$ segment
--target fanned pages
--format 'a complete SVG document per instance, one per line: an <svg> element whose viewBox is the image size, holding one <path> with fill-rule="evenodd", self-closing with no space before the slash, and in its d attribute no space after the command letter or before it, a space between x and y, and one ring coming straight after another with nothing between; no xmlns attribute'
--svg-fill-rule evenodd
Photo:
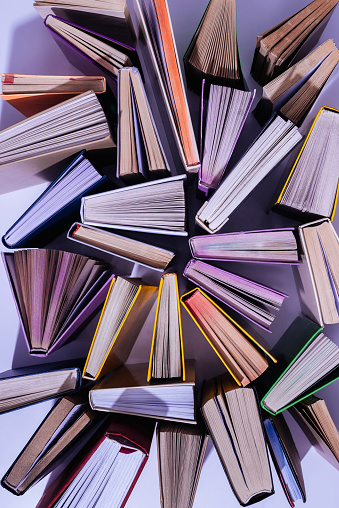
<svg viewBox="0 0 339 508"><path fill-rule="evenodd" d="M181 302L222 362L238 384L239 385L245 386L262 374L268 368L268 362L262 353L268 356L272 361L277 362L261 345L228 315L207 296L204 292L197 288L186 294L181 297Z"/></svg>
<svg viewBox="0 0 339 508"><path fill-rule="evenodd" d="M149 421L147 426L141 419L135 418L119 417L119 415L113 415L105 426L100 428L93 438L87 440L86 446L81 450L68 466L45 491L36 508L61 508L67 506L80 508L99 507L122 508L126 503L148 459L151 442L154 429L154 422Z"/></svg>
<svg viewBox="0 0 339 508"><path fill-rule="evenodd" d="M87 358L82 377L93 380L122 365L127 359L138 335L146 319L155 299L157 287L145 285L140 279L124 278L120 276L113 280L109 288L99 322Z"/></svg>
<svg viewBox="0 0 339 508"><path fill-rule="evenodd" d="M296 274L296 280L303 313L310 318L321 325L335 323L339 323L339 240L332 224L329 219L321 219L323 220L313 222L299 226L299 233L302 250L301 263Z"/></svg>
<svg viewBox="0 0 339 508"><path fill-rule="evenodd" d="M301 500L306 503L305 486L301 467L301 463L299 455L291 434L282 414L270 417L264 420L264 425L266 433L267 441L276 470L287 499L290 505L294 507L296 501Z"/></svg>
<svg viewBox="0 0 339 508"><path fill-rule="evenodd" d="M190 247L193 257L203 260L218 260L256 262L298 264L298 255L297 244L293 229L272 229L270 230L248 231L191 237L189 241Z"/></svg>
<svg viewBox="0 0 339 508"><path fill-rule="evenodd" d="M76 441L82 434L92 428L100 414L90 410L88 400L88 391L86 394L64 397L55 405L38 428L2 479L2 485L16 495L22 494L29 488L51 471L56 460L60 458Z"/></svg>
<svg viewBox="0 0 339 508"><path fill-rule="evenodd" d="M278 311L283 302L286 295L252 281L198 260L191 260L186 267L184 271L184 276L201 287L236 311L262 328L267 329L273 321L275 317L274 311Z"/></svg>
<svg viewBox="0 0 339 508"><path fill-rule="evenodd" d="M0 176L2 184L0 192L6 192L43 181L44 177L41 172L45 169L78 152L83 149L94 150L114 147L106 117L98 99L94 92L89 91L64 102L5 129L0 132Z"/></svg>
<svg viewBox="0 0 339 508"><path fill-rule="evenodd" d="M68 238L84 244L115 255L141 264L159 270L163 271L174 257L174 253L170 251L142 242L119 235L97 228L79 223L75 223L71 228L68 234Z"/></svg>
<svg viewBox="0 0 339 508"><path fill-rule="evenodd" d="M254 78L259 84L263 86L285 70L308 38L312 41L312 37L318 28L322 26L325 19L338 3L338 0L329 0L325 2L322 0L315 0L299 11L270 29L257 36L257 42L251 72Z"/></svg>
<svg viewBox="0 0 339 508"><path fill-rule="evenodd" d="M108 266L102 262L88 257L63 251L44 249L29 249L2 254L8 273L10 283L30 353L36 355L44 356L63 344L98 308L103 302L111 276Z"/></svg>
<svg viewBox="0 0 339 508"><path fill-rule="evenodd" d="M173 177L140 184L82 198L81 217L84 224L118 229L122 229L153 233L159 233L171 235L187 236L186 228L186 215L184 185L185 175Z"/></svg>
<svg viewBox="0 0 339 508"><path fill-rule="evenodd" d="M314 102L337 65L339 61L339 51L335 46L332 39L330 39L319 46L312 52L263 87L263 95L254 112L257 119L263 124L267 121L272 113L279 110L282 115L299 126L301 125Z"/></svg>
<svg viewBox="0 0 339 508"><path fill-rule="evenodd" d="M189 172L196 172L199 168L199 155L195 138L180 67L168 6L166 0L136 0L136 14L140 23L140 27L158 79L165 105L185 169Z"/></svg>
<svg viewBox="0 0 339 508"><path fill-rule="evenodd" d="M339 463L339 433L335 425L328 409L325 401L318 397L312 395L295 405L295 409L303 419L318 443L317 450L324 452L325 457L332 455L331 459L335 458L335 462Z"/></svg>
<svg viewBox="0 0 339 508"><path fill-rule="evenodd" d="M235 494L241 504L246 505L250 502L255 502L273 493L273 485L260 414L255 394L252 388L239 388L228 374L220 378L213 379L206 384L203 391L202 408L202 413L209 430L223 467Z"/></svg>
<svg viewBox="0 0 339 508"><path fill-rule="evenodd" d="M162 379L182 377L185 381L185 369L180 306L177 277L175 273L168 273L163 275L160 282L156 313L153 334L148 375L147 380L154 379Z"/></svg>
<svg viewBox="0 0 339 508"><path fill-rule="evenodd" d="M100 175L85 156L84 151L79 154L54 182L49 186L3 236L3 242L7 248L16 248L25 246L34 238L49 228L53 227L79 207L83 195L89 192L107 179Z"/></svg>
<svg viewBox="0 0 339 508"><path fill-rule="evenodd" d="M146 381L148 369L148 364L139 364L125 365L110 374L94 386L89 395L90 404L92 408L101 411L131 414L159 419L195 424L195 414L194 391L195 385L195 362L189 359L186 363L186 380L173 379L165 383L151 383Z"/></svg>
<svg viewBox="0 0 339 508"><path fill-rule="evenodd" d="M184 62L188 86L199 93L202 79L206 79L207 84L211 83L243 89L244 83L239 57L237 40L236 19L236 0L210 0L208 5L196 31L184 56Z"/></svg>
<svg viewBox="0 0 339 508"><path fill-rule="evenodd" d="M274 415L288 408L301 401L335 380L339 377L339 347L325 336L319 326L304 318L298 318L290 326L278 342L283 350L281 355L277 354L278 363L275 371L268 372L265 384L271 386L260 402L262 407Z"/></svg>
<svg viewBox="0 0 339 508"><path fill-rule="evenodd" d="M92 90L97 94L105 92L106 88L106 81L104 77L98 76L68 76L34 75L8 74L2 73L1 78L2 98L27 117L41 112L46 109L56 105L81 93Z"/></svg>
<svg viewBox="0 0 339 508"><path fill-rule="evenodd" d="M226 87L211 85L208 100L208 104L205 128L201 135L203 141L203 145L201 161L201 169L199 175L199 188L207 193L209 189L214 189L218 186L230 159L254 99L255 92L246 92ZM203 81L202 94L202 107L203 105L204 83Z"/></svg>
<svg viewBox="0 0 339 508"><path fill-rule="evenodd" d="M132 59L137 63L137 57L133 49L112 39L105 37L90 30L87 30L80 26L66 21L58 17L49 15L45 21L46 26L62 38L68 43L85 56L90 59L110 75L117 78L119 69L123 67L132 65Z"/></svg>
<svg viewBox="0 0 339 508"><path fill-rule="evenodd" d="M339 158L339 112L331 108L325 107L320 109L317 115L294 165L277 201L277 210L295 215L308 214L333 218L335 211L338 189L339 172L337 162Z"/></svg>
<svg viewBox="0 0 339 508"><path fill-rule="evenodd" d="M117 177L123 178L128 183L138 180L147 179L148 175L155 177L165 177L168 170L167 164L157 132L156 128L138 69L126 67L120 70L118 76L118 107L119 117L118 128L119 132L118 145Z"/></svg>
<svg viewBox="0 0 339 508"><path fill-rule="evenodd" d="M15 369L2 373L0 380L0 413L9 411L42 401L64 395L73 392L79 388L81 384L81 376L79 368L75 367L66 367L63 361L61 365L57 363L24 368Z"/></svg>
<svg viewBox="0 0 339 508"><path fill-rule="evenodd" d="M196 223L210 233L215 233L228 221L229 217L249 194L292 149L302 138L297 128L294 124L277 116L261 133L244 155L227 176L211 198L201 207L196 216Z"/></svg>
<svg viewBox="0 0 339 508"><path fill-rule="evenodd" d="M157 439L159 474L160 496L162 508L191 508L193 504L196 491L206 451L208 441L208 437L200 427L193 427L189 425L162 422L157 425Z"/></svg>

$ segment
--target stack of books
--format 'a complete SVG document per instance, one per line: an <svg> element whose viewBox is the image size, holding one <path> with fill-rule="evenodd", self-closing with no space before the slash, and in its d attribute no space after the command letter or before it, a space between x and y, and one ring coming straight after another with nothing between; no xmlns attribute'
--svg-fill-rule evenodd
<svg viewBox="0 0 339 508"><path fill-rule="evenodd" d="M284 411L289 410L318 450L339 470L339 434L325 401L313 394L339 379L339 346L324 334L324 325L339 323L339 240L332 223L338 197L339 111L326 105L317 115L274 207L277 211L300 218L303 224L274 227L261 229L226 232L224 226L248 196L303 138L298 129L339 61L339 52L331 38L305 55L306 44L315 45L315 33L325 24L339 0L315 1L258 36L252 68L253 77L265 88L254 113L264 127L244 153L236 156L257 91L247 89L239 58L235 0L210 0L184 57L187 85L200 95L200 149L199 153L184 84L167 0L135 0L130 14L125 0L40 0L33 3L48 30L85 76L38 76L2 73L2 98L28 117L0 132L0 180L2 193L44 180L47 170L59 168L58 176L3 235L3 262L22 330L27 363L40 363L0 373L0 414L54 398L58 399L4 474L0 485L18 497L55 469L57 473L39 501L38 508L124 507L149 457L153 435L158 458L160 503L163 508L192 508L210 437L235 496L243 507L274 494L268 449L289 504L306 500L306 487L298 451ZM292 265L303 314L290 324L285 313L287 295L260 282L260 269L287 270ZM154 100L167 116L167 129L175 141L181 167L170 167L169 146L154 110ZM265 336L279 312L286 330L271 351ZM229 262L258 263L255 281L229 270ZM219 369L209 380L198 352L201 345ZM205 194L215 191L203 204L192 198L191 186ZM141 334L149 338L143 355L130 356L135 346L141 346ZM129 272L119 270L118 257L137 265ZM151 98L147 81L156 77L159 94ZM68 359L68 345L72 340L79 359ZM197 325L187 341L187 319ZM193 217L204 233L193 236ZM116 173L107 171L107 166L116 160ZM61 233L71 252L56 238ZM92 343L83 340L90 331Z"/></svg>

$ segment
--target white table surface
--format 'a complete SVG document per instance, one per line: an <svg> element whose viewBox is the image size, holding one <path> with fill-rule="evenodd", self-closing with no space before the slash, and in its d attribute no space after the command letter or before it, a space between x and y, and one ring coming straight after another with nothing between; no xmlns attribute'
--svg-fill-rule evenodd
<svg viewBox="0 0 339 508"><path fill-rule="evenodd" d="M0 72L28 74L81 74L66 59L48 32L29 0L16 0L2 4L0 58ZM244 75L250 89L257 88L258 98L262 90L252 79L249 73L257 35L307 4L306 0L238 0L238 42ZM288 416L292 433L301 456L307 496L306 508L338 507L338 472L316 452L292 418ZM278 266L225 263L225 268L287 293L290 297L284 304L272 327L272 333L263 333L262 343L270 349L295 317L301 313L291 268L287 266ZM238 209L222 232L288 226L296 223L274 213L265 213L282 172L292 161L287 157ZM0 477L2 477L53 405L51 400L0 416ZM0 264L0 321L1 325L0 352L0 373L14 367L38 363L28 355L11 293L2 264ZM232 492L211 442L208 449L194 503L194 508L238 507L238 503ZM188 316L183 312L184 345L186 358L197 358L197 382L199 386L204 378L222 373L224 369L221 363ZM207 3L207 0L168 0L180 59L184 53ZM149 460L125 508L155 508L160 507L156 447L153 441ZM48 184L41 185L6 194L0 194L0 216L1 236L37 197ZM36 505L48 482L46 477L22 496L17 497L0 487L0 508L30 508ZM316 102L301 130L306 133L310 122L322 105L339 108L339 68ZM86 355L94 328L94 321L79 338L51 356L50 361ZM154 315L153 309L137 341L128 361L132 363L148 360ZM159 273L112 258L112 262L118 273L131 273L144 276L147 281L158 281ZM339 386L338 381L317 394L326 400L335 423L339 427L339 411L338 400ZM251 114L233 156L235 161L261 129ZM257 505L263 508L289 506L272 465L275 494ZM177 251L177 266L179 277L189 257L186 239L171 239L167 244ZM22 115L2 100L0 104L0 129L22 120ZM339 7L337 7L319 40L324 41L331 37L339 46ZM190 234L201 234L202 230L192 226L197 205L194 189L190 189L188 209L191 223ZM195 129L198 130L198 98L189 92L189 97ZM339 345L339 325L331 325L324 330ZM166 244L166 239L157 235L147 235L150 243ZM181 294L190 286L181 276L180 287ZM64 235L53 244L68 248ZM333 223L339 229L339 214Z"/></svg>

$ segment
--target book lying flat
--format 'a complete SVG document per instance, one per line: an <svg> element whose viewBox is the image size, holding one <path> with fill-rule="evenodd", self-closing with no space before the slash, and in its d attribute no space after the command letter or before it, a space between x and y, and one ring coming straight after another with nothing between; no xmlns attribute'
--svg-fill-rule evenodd
<svg viewBox="0 0 339 508"><path fill-rule="evenodd" d="M191 508L193 504L208 443L208 436L200 426L194 427L189 425L164 422L160 422L157 427L157 442L159 474L160 498L162 508L170 508L174 506L182 508Z"/></svg>
<svg viewBox="0 0 339 508"><path fill-rule="evenodd" d="M186 225L186 210L184 186L186 174L139 184L82 198L80 214L82 222L87 225L99 226L108 228L138 231L148 233L158 233L170 235L187 236Z"/></svg>
<svg viewBox="0 0 339 508"><path fill-rule="evenodd" d="M301 125L316 99L335 68L339 61L339 52L331 38L318 47L304 58L295 64L273 80L266 84L263 88L263 95L256 108L254 113L258 121L263 124L267 121L273 112L279 111L285 117L299 126Z"/></svg>
<svg viewBox="0 0 339 508"><path fill-rule="evenodd" d="M83 449L68 466L47 489L38 503L37 508L59 508L67 506L75 506L85 508L92 506L98 506L114 508L120 508L124 507L148 459L154 428L154 421L131 417L123 417L119 415L112 415L105 426L91 438Z"/></svg>
<svg viewBox="0 0 339 508"><path fill-rule="evenodd" d="M247 332L200 289L197 288L181 296L181 302L210 345L221 360L238 385L245 386L262 374L268 368L268 363L265 356L269 357L276 364L275 358L267 351Z"/></svg>
<svg viewBox="0 0 339 508"><path fill-rule="evenodd" d="M198 260L191 259L187 265L183 275L193 282L201 287L213 296L225 303L232 309L236 311L257 325L267 330L273 321L275 317L274 311L278 311L284 300L287 295L252 281Z"/></svg>
<svg viewBox="0 0 339 508"><path fill-rule="evenodd" d="M194 258L202 260L218 260L273 263L290 264L298 264L298 252L296 239L293 228L282 228L265 230L235 232L222 234L198 236L189 238L190 250Z"/></svg>
<svg viewBox="0 0 339 508"><path fill-rule="evenodd" d="M0 132L0 171L1 193L39 183L47 179L42 171L84 149L88 151L115 147L105 114L94 92L90 91L70 99L5 129Z"/></svg>
<svg viewBox="0 0 339 508"><path fill-rule="evenodd" d="M61 174L37 199L11 227L5 234L2 239L4 245L8 248L16 248L28 246L39 235L52 227L55 228L56 224L70 215L76 210L78 210L81 202L81 197L95 189L106 181L106 177L103 176L94 168L85 155L85 151L82 151L66 168Z"/></svg>
<svg viewBox="0 0 339 508"><path fill-rule="evenodd" d="M289 429L282 414L265 418L264 423L267 441L275 468L289 504L294 508L296 501L301 500L306 503L306 497L304 480L301 465L301 461L296 447Z"/></svg>
<svg viewBox="0 0 339 508"><path fill-rule="evenodd" d="M328 107L322 107L318 113L307 136L299 154L277 200L275 209L279 212L300 216L305 215L329 217L333 220L337 201L339 172L337 168L337 163L339 155L339 150L336 138L339 128L339 111Z"/></svg>
<svg viewBox="0 0 339 508"><path fill-rule="evenodd" d="M208 103L205 125L204 125L204 97L205 79L202 83L201 102L201 145L202 149L201 158L201 168L199 172L199 181L198 188L206 193L211 189L217 188L226 169L253 102L256 91L251 92L247 92L223 86L211 85L209 90Z"/></svg>
<svg viewBox="0 0 339 508"><path fill-rule="evenodd" d="M244 505L257 501L273 493L273 485L260 413L255 393L252 388L239 388L231 376L227 375L211 380L204 386L201 410L222 464L231 486L239 502Z"/></svg>
<svg viewBox="0 0 339 508"><path fill-rule="evenodd" d="M236 14L236 0L210 0L205 11L188 47L184 56L184 60L187 82L189 87L199 93L202 79L206 79L206 82L236 88L244 89L244 79L242 73L238 49L237 37Z"/></svg>
<svg viewBox="0 0 339 508"><path fill-rule="evenodd" d="M187 360L186 365L186 380L174 379L159 383L146 381L148 369L148 364L142 364L124 365L115 372L110 373L90 390L89 397L91 407L96 410L136 415L146 417L195 424L195 403L194 399L195 383L195 364L194 360Z"/></svg>
<svg viewBox="0 0 339 508"><path fill-rule="evenodd" d="M86 361L83 372L83 377L92 380L97 379L107 373L123 364L127 359L131 351L143 325L154 303L158 287L144 284L141 279L125 278L118 276L112 280L106 298Z"/></svg>
<svg viewBox="0 0 339 508"><path fill-rule="evenodd" d="M88 391L84 394L80 393L72 396L63 397L56 404L48 414L9 469L1 481L2 486L10 490L13 494L20 495L49 473L59 458L72 447L82 434L88 431L100 417L100 413L90 410L88 400Z"/></svg>
<svg viewBox="0 0 339 508"><path fill-rule="evenodd" d="M89 245L103 252L106 252L137 263L156 270L163 271L175 256L173 252L142 242L119 235L97 228L79 223L73 224L68 233L67 238L76 241L85 245Z"/></svg>
<svg viewBox="0 0 339 508"><path fill-rule="evenodd" d="M108 266L102 262L88 257L63 251L44 249L28 249L3 254L3 259L29 352L33 356L46 356L58 348L67 340L88 320L104 301L112 276Z"/></svg>
<svg viewBox="0 0 339 508"><path fill-rule="evenodd" d="M1 85L2 91L1 98L10 104L23 114L28 117L41 112L46 109L56 105L79 94L92 90L97 94L105 93L106 89L106 78L99 76L68 76L26 75L1 73Z"/></svg>
<svg viewBox="0 0 339 508"><path fill-rule="evenodd" d="M335 463L337 468L339 461L339 433L336 427L328 409L325 400L315 396L316 395L311 395L294 406L294 408L298 413L311 433L316 443L315 449L330 462Z"/></svg>
<svg viewBox="0 0 339 508"><path fill-rule="evenodd" d="M43 0L39 0L34 2L33 6L44 20L48 15L54 15L71 22L79 24L89 30L93 30L100 31L105 36L110 37L113 33L118 40L127 44L134 44L136 37L128 8L125 0Z"/></svg>
<svg viewBox="0 0 339 508"><path fill-rule="evenodd" d="M139 70L135 67L126 67L119 70L118 79L118 126L117 177L124 179L128 183L132 183L136 181L141 181L150 177L152 178L166 177L168 172L168 166L148 102L140 75Z"/></svg>
<svg viewBox="0 0 339 508"><path fill-rule="evenodd" d="M278 363L276 369L267 371L266 384L271 386L261 401L261 406L271 414L277 414L299 402L339 378L339 347L322 333L322 328L305 318L297 318L285 332L272 352L275 353L275 349L279 347L283 350L281 354L277 354Z"/></svg>
<svg viewBox="0 0 339 508"><path fill-rule="evenodd" d="M155 379L182 378L185 382L185 366L180 307L177 275L174 273L166 273L161 277L156 310L147 380Z"/></svg>
<svg viewBox="0 0 339 508"><path fill-rule="evenodd" d="M205 202L196 215L196 223L210 233L216 233L229 219L229 217L242 202L270 172L292 149L302 138L297 128L292 122L284 120L277 115L264 129L239 161L226 177L218 188L209 200Z"/></svg>
<svg viewBox="0 0 339 508"><path fill-rule="evenodd" d="M308 45L316 35L315 35L328 19L328 16L337 4L339 0L329 0L325 2L322 0L314 0L299 11L261 34L257 36L256 48L251 70L253 77L259 84L263 86L285 70L289 65L300 49L309 38Z"/></svg>
<svg viewBox="0 0 339 508"><path fill-rule="evenodd" d="M2 413L52 398L64 395L75 391L79 389L81 385L81 375L79 367L66 367L64 362L13 369L0 374L0 413ZM76 364L79 362L75 361L72 363Z"/></svg>
<svg viewBox="0 0 339 508"><path fill-rule="evenodd" d="M145 42L144 46L150 57L158 80L162 96L170 123L185 170L189 172L197 172L200 164L198 151L191 119L181 72L167 0L135 0L135 11L142 37Z"/></svg>
<svg viewBox="0 0 339 508"><path fill-rule="evenodd" d="M296 282L302 310L303 314L321 325L335 323L339 323L339 239L331 222L328 218L298 226L301 248L301 262L295 273Z"/></svg>
<svg viewBox="0 0 339 508"><path fill-rule="evenodd" d="M117 79L119 69L125 66L131 66L133 63L138 64L138 59L137 54L133 48L111 38L105 36L92 30L88 30L81 26L67 21L58 17L49 15L45 20L45 24L51 31L56 41L61 44L60 47L66 51L71 48L79 55L81 55L90 60L102 70L106 72L110 76Z"/></svg>

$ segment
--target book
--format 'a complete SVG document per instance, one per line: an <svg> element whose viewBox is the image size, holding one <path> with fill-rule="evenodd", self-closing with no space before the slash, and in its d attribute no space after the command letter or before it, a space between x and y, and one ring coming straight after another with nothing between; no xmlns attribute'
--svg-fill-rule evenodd
<svg viewBox="0 0 339 508"><path fill-rule="evenodd" d="M278 311L287 295L230 272L221 269L198 260L191 259L187 265L183 275L237 312L257 325L267 330L275 318L275 314L272 312Z"/></svg>
<svg viewBox="0 0 339 508"><path fill-rule="evenodd" d="M44 22L47 28L49 28L53 36L60 46L63 51L66 52L66 57L70 54L69 49L73 49L73 54L76 54L75 60L78 68L78 55L81 55L87 59L91 60L100 70L105 72L116 80L117 78L119 69L125 66L131 66L133 63L138 64L138 58L135 50L131 47L116 40L96 32L92 30L86 29L82 26L65 20L56 16L48 15ZM80 71L81 69L81 61L80 63Z"/></svg>
<svg viewBox="0 0 339 508"><path fill-rule="evenodd" d="M328 0L326 3L321 0L314 0L299 11L261 34L257 36L256 47L252 64L251 72L253 77L259 84L263 86L285 70L296 56L308 39L308 45L324 25L328 19L328 16L337 4L339 0Z"/></svg>
<svg viewBox="0 0 339 508"><path fill-rule="evenodd" d="M54 481L47 489L38 503L37 508L60 508L71 503L78 506L109 506L113 508L119 508L125 505L148 459L154 428L154 421L133 417L123 417L119 415L111 415L106 426L97 433L78 454L70 464Z"/></svg>
<svg viewBox="0 0 339 508"><path fill-rule="evenodd" d="M284 418L281 414L264 419L264 424L267 441L275 468L289 504L294 507L296 501L301 500L305 503L306 499L305 487L300 458L292 436Z"/></svg>
<svg viewBox="0 0 339 508"><path fill-rule="evenodd" d="M99 76L62 76L40 75L32 75L12 74L2 73L1 78L2 98L27 117L31 116L82 93L93 90L97 95L106 92L106 78Z"/></svg>
<svg viewBox="0 0 339 508"><path fill-rule="evenodd" d="M117 40L129 44L135 44L136 37L127 4L125 0L63 0L38 0L32 4L43 20L49 15L61 16L61 18L74 23L78 23L86 29L99 31L105 36L110 37L113 32Z"/></svg>
<svg viewBox="0 0 339 508"><path fill-rule="evenodd" d="M82 196L92 191L104 183L107 179L97 171L86 157L85 151L81 151L75 158L66 168L56 180L51 183L48 187L11 227L4 235L2 239L5 246L10 249L28 246L47 230L53 227L54 233L56 225L66 218L79 208Z"/></svg>
<svg viewBox="0 0 339 508"><path fill-rule="evenodd" d="M186 225L186 211L184 185L186 174L139 184L89 196L82 199L80 213L82 222L87 225L99 226L108 228L138 231L148 233L158 233L170 235L187 236Z"/></svg>
<svg viewBox="0 0 339 508"><path fill-rule="evenodd" d="M253 381L267 369L268 363L266 356L276 363L275 358L267 351L245 330L198 287L181 296L181 302L197 326L236 382L240 386L246 386Z"/></svg>
<svg viewBox="0 0 339 508"><path fill-rule="evenodd" d="M216 233L229 219L229 217L242 202L270 172L292 149L302 138L296 126L288 120L283 120L281 117L277 116L267 125L239 161L228 174L221 184L208 201L206 201L196 214L196 223L210 233Z"/></svg>
<svg viewBox="0 0 339 508"><path fill-rule="evenodd" d="M338 147L335 141L337 132L339 132L339 111L328 107L322 107L316 117L288 177L281 190L274 209L279 212L293 215L299 218L307 216L320 216L334 218L338 193L338 172L335 170L338 158Z"/></svg>
<svg viewBox="0 0 339 508"><path fill-rule="evenodd" d="M200 426L194 427L191 425L166 422L160 422L157 426L157 442L159 474L160 498L162 508L169 508L176 506L183 508L191 508L193 504L208 443L208 436Z"/></svg>
<svg viewBox="0 0 339 508"><path fill-rule="evenodd" d="M187 360L186 365L186 380L174 379L159 383L147 381L148 364L141 364L123 365L116 371L109 374L96 384L89 392L89 399L92 409L110 412L128 414L163 420L175 421L192 424L196 423L195 418L195 364L194 360Z"/></svg>
<svg viewBox="0 0 339 508"><path fill-rule="evenodd" d="M321 219L298 227L301 247L301 262L295 271L295 276L302 312L308 317L320 325L335 323L339 323L339 298L338 294L339 274L338 256L339 252L339 239L331 222L329 219Z"/></svg>
<svg viewBox="0 0 339 508"><path fill-rule="evenodd" d="M271 414L275 415L289 408L336 380L339 376L339 347L325 336L320 326L307 319L298 317L289 327L280 339L272 352L278 360L277 366L274 371L268 369L264 385L271 386L261 400L261 406ZM280 347L280 354L275 351Z"/></svg>
<svg viewBox="0 0 339 508"><path fill-rule="evenodd" d="M293 228L279 228L275 229L236 232L221 234L199 236L191 237L189 240L190 249L193 257L202 260L212 260L256 262L291 264L298 264L298 254L297 243Z"/></svg>
<svg viewBox="0 0 339 508"><path fill-rule="evenodd" d="M0 374L0 394L0 413L2 413L16 409L52 398L65 395L79 389L81 385L81 375L79 367L68 367L66 361L57 363L13 369L7 371ZM79 363L74 359L73 365Z"/></svg>
<svg viewBox="0 0 339 508"><path fill-rule="evenodd" d="M135 0L135 13L140 31L141 37L145 42L144 51L148 54L155 72L170 123L184 168L189 172L197 172L200 165L199 156L183 82L169 10L167 0Z"/></svg>
<svg viewBox="0 0 339 508"><path fill-rule="evenodd" d="M202 413L223 467L233 490L239 502L244 505L257 501L273 493L273 485L260 413L255 393L252 387L240 388L230 375L226 374L221 377L213 379L206 383L203 389L202 404Z"/></svg>
<svg viewBox="0 0 339 508"><path fill-rule="evenodd" d="M335 425L330 413L324 400L314 395L311 395L294 406L294 409L300 416L310 432L313 438L312 443L315 439L316 447L315 445L316 450L330 462L335 464L338 468L339 458L339 433Z"/></svg>
<svg viewBox="0 0 339 508"><path fill-rule="evenodd" d="M263 87L263 94L254 112L258 121L263 124L267 121L273 112L280 111L281 115L299 126L302 124L305 118L339 61L339 51L336 47L332 39L329 39L314 50L301 60L296 63Z"/></svg>
<svg viewBox="0 0 339 508"><path fill-rule="evenodd" d="M177 275L174 273L166 273L161 278L159 288L155 319L154 324L152 341L147 381L154 379L182 378L185 382L185 366L180 307Z"/></svg>
<svg viewBox="0 0 339 508"><path fill-rule="evenodd" d="M110 269L105 263L82 255L51 249L27 249L16 251L12 253L3 253L3 259L29 353L34 356L45 357L58 348L75 334L102 304L112 278Z"/></svg>
<svg viewBox="0 0 339 508"><path fill-rule="evenodd" d="M113 148L115 144L112 139L108 123L104 112L94 92L90 91L70 99L5 129L0 132L0 177L2 193L39 183L47 179L42 170L46 169L84 149L88 151Z"/></svg>
<svg viewBox="0 0 339 508"><path fill-rule="evenodd" d="M217 188L226 169L249 112L255 96L256 91L250 92L243 91L224 86L211 85L209 90L207 112L205 122L204 119L204 96L205 80L203 80L201 96L201 144L202 148L201 159L201 168L199 172L199 181L198 188L207 194L209 190Z"/></svg>
<svg viewBox="0 0 339 508"><path fill-rule="evenodd" d="M101 251L109 253L137 263L156 270L163 271L175 256L174 253L165 249L119 235L97 228L79 223L73 224L68 233L67 238L86 245L89 245Z"/></svg>
<svg viewBox="0 0 339 508"><path fill-rule="evenodd" d="M83 377L90 380L95 380L120 366L126 361L155 300L158 287L144 284L140 279L126 278L119 276L112 279L106 298L86 361L83 372Z"/></svg>
<svg viewBox="0 0 339 508"><path fill-rule="evenodd" d="M56 461L61 460L63 456L79 439L85 433L96 424L100 418L101 414L90 410L88 400L88 391L61 398L51 410L5 474L1 481L2 486L16 495L22 495L32 486L52 470L56 466Z"/></svg>
<svg viewBox="0 0 339 508"><path fill-rule="evenodd" d="M237 38L236 13L236 0L210 0L198 26L193 36L184 56L185 69L188 86L199 93L202 79L205 79L208 84L212 83L219 85L243 89L245 85L242 73L238 49Z"/></svg>
<svg viewBox="0 0 339 508"><path fill-rule="evenodd" d="M148 102L139 72L136 67L126 67L119 70L118 79L118 112L119 116L118 127L118 142L117 177L122 179L128 183L132 183L136 181L141 181L150 177L157 178L162 177L166 177L168 172L168 166Z"/></svg>

